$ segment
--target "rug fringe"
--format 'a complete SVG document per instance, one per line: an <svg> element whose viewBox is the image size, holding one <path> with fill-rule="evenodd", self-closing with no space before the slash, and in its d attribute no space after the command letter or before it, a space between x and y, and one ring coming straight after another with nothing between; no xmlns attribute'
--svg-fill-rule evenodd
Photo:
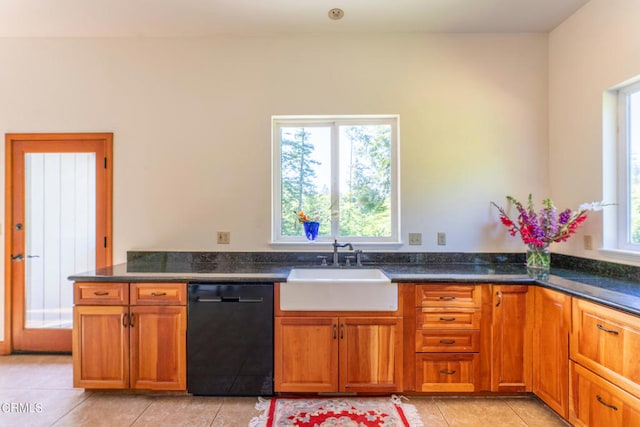
<svg viewBox="0 0 640 427"><path fill-rule="evenodd" d="M262 397L258 397L258 401L255 406L255 410L261 411L260 415L252 418L250 422L248 427L260 427L265 426L268 416L271 399L263 399Z"/></svg>
<svg viewBox="0 0 640 427"><path fill-rule="evenodd" d="M391 399L393 403L401 407L407 421L411 427L424 427L424 425L416 407L414 405L402 402L402 400L409 401L411 400L405 396L401 395L392 395Z"/></svg>

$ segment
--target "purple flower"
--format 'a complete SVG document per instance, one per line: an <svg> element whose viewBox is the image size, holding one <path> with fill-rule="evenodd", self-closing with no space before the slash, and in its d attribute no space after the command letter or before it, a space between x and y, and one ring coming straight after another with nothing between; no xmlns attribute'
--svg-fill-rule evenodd
<svg viewBox="0 0 640 427"><path fill-rule="evenodd" d="M571 217L572 212L570 209L566 209L566 210L560 213L559 218L559 223L563 225L567 224L567 223Z"/></svg>

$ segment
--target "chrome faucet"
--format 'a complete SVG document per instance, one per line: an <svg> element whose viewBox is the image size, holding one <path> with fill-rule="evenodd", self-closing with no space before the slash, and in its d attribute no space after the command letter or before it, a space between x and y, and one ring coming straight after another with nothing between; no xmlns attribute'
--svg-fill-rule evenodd
<svg viewBox="0 0 640 427"><path fill-rule="evenodd" d="M341 247L348 247L350 251L351 249L353 252L353 247L351 243L338 244L337 240L334 240L333 244L333 266L339 266L338 252L338 248Z"/></svg>

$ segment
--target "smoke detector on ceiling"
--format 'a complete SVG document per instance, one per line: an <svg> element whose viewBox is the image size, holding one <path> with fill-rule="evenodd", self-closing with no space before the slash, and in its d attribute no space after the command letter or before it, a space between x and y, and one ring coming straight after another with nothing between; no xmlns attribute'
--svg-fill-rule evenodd
<svg viewBox="0 0 640 427"><path fill-rule="evenodd" d="M342 9L338 8L332 8L328 13L329 18L333 20L339 20L343 18L344 16L344 12Z"/></svg>

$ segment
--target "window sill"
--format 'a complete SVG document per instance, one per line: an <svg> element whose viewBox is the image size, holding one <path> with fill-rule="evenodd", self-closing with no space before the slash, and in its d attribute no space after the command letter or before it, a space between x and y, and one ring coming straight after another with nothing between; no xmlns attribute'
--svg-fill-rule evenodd
<svg viewBox="0 0 640 427"><path fill-rule="evenodd" d="M617 249L601 248L597 251L603 255L614 260L632 262L636 263L640 262L640 252L625 250Z"/></svg>
<svg viewBox="0 0 640 427"><path fill-rule="evenodd" d="M318 241L282 242L272 241L268 243L272 248L283 249L299 250L303 249L309 251L314 251L319 250L324 251L333 249L331 241ZM339 243L351 243L356 249L360 248L368 250L374 250L379 249L384 250L401 248L404 244L403 242L357 242L359 241L350 242L346 240L339 240Z"/></svg>

